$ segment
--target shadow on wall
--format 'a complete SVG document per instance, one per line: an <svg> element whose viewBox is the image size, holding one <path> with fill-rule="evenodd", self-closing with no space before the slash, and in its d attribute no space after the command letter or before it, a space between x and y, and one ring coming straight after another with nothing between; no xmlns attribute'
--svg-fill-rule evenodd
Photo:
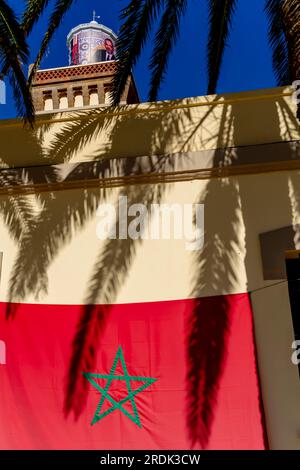
<svg viewBox="0 0 300 470"><path fill-rule="evenodd" d="M143 122L142 127L148 130L143 136L149 156L141 162L151 171L157 172L162 168L172 169L172 158L168 155L158 159L156 141L160 146L159 151L162 152L162 141L167 146L169 141L179 134L179 119L170 119L168 115L162 120L159 113L130 118L130 122L122 116L112 125L113 118L109 117L109 110L104 111L78 114L75 118L83 116L84 120L76 119L59 129L49 147L47 159L51 158L53 162L69 161L77 154L81 152L94 160L94 164L87 167L92 177L102 178L107 177L113 172L121 176L140 171L140 162L133 158L113 160L102 155L117 155L121 144L127 138L130 128L137 129L141 126L140 120L147 121L147 125ZM48 268L59 253L60 249L71 240L75 233L82 229L95 214L100 202L105 201L110 189L92 189L88 191L65 192L63 202L50 193L40 194L38 198L42 211L25 226L19 242L19 251L16 258L10 280L9 299L15 302L22 302L30 293L38 297L47 293L48 281ZM129 240L109 240L97 258L86 291L85 303L74 340L72 356L68 375L65 408L65 413L74 412L76 419L82 411L87 393L87 382L81 374L81 370L92 370L95 366L95 349L107 316L94 304L113 303L122 284L128 273L137 248L135 241ZM129 205L142 201L149 204L160 201L168 186L162 183L155 185L140 185L121 188L120 195L127 195ZM87 150L101 132L106 131L111 127L109 147L98 149L92 148L89 156ZM79 164L74 166L67 178L79 177L83 167ZM7 316L16 314L17 304L9 304ZM49 126L39 131L42 141L49 130ZM189 118L189 110L186 110L185 117ZM61 181L61 175L57 173L57 179ZM31 176L28 168L27 179Z"/></svg>
<svg viewBox="0 0 300 470"><path fill-rule="evenodd" d="M116 119L112 117L109 110L77 113L72 121L56 127L55 136L49 141L49 125L42 126L34 135L34 146L38 160L42 154L46 162L58 163L73 161L79 154L94 161L88 171L96 178L109 177L113 169L121 176L138 170L139 160L133 159L111 160L111 156L124 156L124 144L132 133L143 139L143 153L147 149L146 165L153 171L172 170L172 142L180 140L181 151L187 150L191 142L198 139L209 118L218 123L206 139L216 141L213 166L220 167L236 164L245 157L238 148L232 148L232 143L249 131L249 127L259 136L262 119L270 126L270 135L278 135L278 141L283 140L282 123L288 114L296 127L297 122L282 98L265 105L265 115L256 120L251 110L251 103L238 103L224 104L220 116L219 107L212 106L196 120L189 108L174 112L157 112L157 105L153 105L153 112L126 117L121 115ZM49 267L60 251L87 223L95 214L100 201L104 201L111 189L88 189L64 194L63 203L52 193L40 193L31 198L16 196L1 198L0 208L3 219L20 247L10 277L9 297L12 302L23 302L30 293L37 297L47 293ZM195 256L192 296L196 298L205 295L208 285L211 293L221 294L226 276L228 287L233 290L238 281L236 263L242 263L246 279L251 276L252 246L248 247L247 233L251 230L251 218L254 214L248 213L247 195L242 182L232 177L209 181L197 202L206 204L206 234L204 249ZM81 375L81 370L93 370L100 334L109 315L109 306L101 308L96 304L113 304L130 270L138 245L133 240L108 240L97 257L87 285L85 299L73 344L73 351L67 375L65 414L74 413L76 419L82 412L87 400L87 383ZM227 340L230 329L230 302L225 301L218 310L210 309L208 317L200 301L196 301L192 316L187 319L186 338L188 357L187 390L187 422L191 443L206 448L214 419L214 408L224 365ZM143 201L159 203L170 185L163 183L131 186L120 188L120 195L128 196L128 204ZM68 175L64 176L57 170L53 170L58 181L80 175L83 167L75 164ZM295 196L290 206L299 202L299 185L292 181ZM15 148L7 146L2 158L4 166ZM104 131L109 136L97 149L97 136ZM23 176L26 181L35 179L29 166ZM289 198L289 187L279 188L284 198ZM297 150L291 144L290 153L282 158L291 159ZM244 256L237 256L237 249L242 242ZM7 310L8 317L17 313L15 307ZM42 208L38 214L32 209L37 203ZM216 96L215 101L225 100L226 96ZM215 357L213 371L211 367L211 355ZM249 114L245 113L245 106L249 106ZM206 326L204 339L202 325Z"/></svg>
<svg viewBox="0 0 300 470"><path fill-rule="evenodd" d="M252 231L252 224L257 214L251 212L255 207L246 203L249 199L248 187L244 187L243 178L230 177L210 180L197 202L205 204L205 242L203 250L195 254L194 282L191 296L195 298L205 296L209 290L210 295L225 294L224 290L225 278L227 291L237 291L240 273L244 273L245 280L250 282L255 279L252 260L254 255L258 260L257 246L253 246L253 237L247 237ZM192 315L187 321L187 347L188 351L187 394L188 413L187 423L192 443L199 443L204 449L208 444L214 418L214 410L225 361L230 328L230 312L232 307L229 300L224 299L220 307L208 311L211 318L207 319L207 307L203 308L203 302L196 300ZM261 131L261 123L266 122L269 127L270 135L278 135L278 142L288 137L282 134L282 123L288 117L297 130L298 123L283 99L278 99L276 103L270 101L264 109L266 113L258 119L251 112L251 104L232 104L224 106L221 118L217 144L213 164L215 168L246 163L244 151L240 148L230 148L230 141L239 141L250 126L254 135L259 135ZM280 160L290 160L299 156L299 147L292 142L285 154L280 156ZM287 199L287 207L291 206L289 199L289 190L287 186L273 189ZM268 187L265 196L266 214L271 207L274 198ZM299 194L299 189L294 185L295 192ZM244 112L249 105L249 113ZM249 157L256 158L254 152ZM205 341L202 336L205 330ZM292 221L292 209L290 215Z"/></svg>

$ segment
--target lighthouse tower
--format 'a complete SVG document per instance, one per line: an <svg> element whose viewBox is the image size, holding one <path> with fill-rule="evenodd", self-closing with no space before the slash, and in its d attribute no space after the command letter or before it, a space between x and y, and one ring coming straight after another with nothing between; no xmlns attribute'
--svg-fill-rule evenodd
<svg viewBox="0 0 300 470"><path fill-rule="evenodd" d="M110 29L96 21L97 17L94 11L92 22L78 25L70 31L67 37L67 46L69 54L69 66L38 70L35 77L32 88L32 93L35 110L37 114L61 111L76 108L87 108L110 105L111 81L116 70L116 34ZM132 74L130 75L121 100L120 104L131 104L140 102Z"/></svg>

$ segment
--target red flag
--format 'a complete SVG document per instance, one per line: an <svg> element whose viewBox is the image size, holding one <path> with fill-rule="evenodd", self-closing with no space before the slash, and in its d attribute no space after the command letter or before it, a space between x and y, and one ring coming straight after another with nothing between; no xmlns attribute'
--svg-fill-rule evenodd
<svg viewBox="0 0 300 470"><path fill-rule="evenodd" d="M199 299L104 306L43 305L19 304L13 319L7 319L5 313L7 305L3 303L0 310L0 339L5 346L5 364L0 365L0 448L5 449L186 449L197 448L218 449L264 449L264 438L252 327L252 316L248 293Z"/></svg>

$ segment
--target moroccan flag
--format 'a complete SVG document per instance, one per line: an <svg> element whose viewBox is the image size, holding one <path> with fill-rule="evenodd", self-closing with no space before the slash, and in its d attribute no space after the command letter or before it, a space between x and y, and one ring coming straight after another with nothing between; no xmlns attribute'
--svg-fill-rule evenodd
<svg viewBox="0 0 300 470"><path fill-rule="evenodd" d="M0 312L0 338L5 347L5 358L0 366L0 445L2 449L255 449L265 448L263 420L253 338L252 314L248 294L238 294L225 296L173 301L96 306L24 304L14 305L14 317L6 317L7 304L2 302Z"/></svg>

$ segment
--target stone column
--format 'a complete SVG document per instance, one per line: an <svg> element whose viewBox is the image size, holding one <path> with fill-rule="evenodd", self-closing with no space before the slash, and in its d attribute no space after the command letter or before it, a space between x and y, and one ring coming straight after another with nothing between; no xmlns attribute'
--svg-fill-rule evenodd
<svg viewBox="0 0 300 470"><path fill-rule="evenodd" d="M74 101L73 90L72 85L68 85L67 90L68 106L69 108L73 108L74 106Z"/></svg>
<svg viewBox="0 0 300 470"><path fill-rule="evenodd" d="M59 108L59 101L57 89L52 89L52 93L53 107L54 110L58 110Z"/></svg>
<svg viewBox="0 0 300 470"><path fill-rule="evenodd" d="M87 84L83 84L82 88L83 104L84 106L88 106L89 104L90 99L89 94L89 92Z"/></svg>

